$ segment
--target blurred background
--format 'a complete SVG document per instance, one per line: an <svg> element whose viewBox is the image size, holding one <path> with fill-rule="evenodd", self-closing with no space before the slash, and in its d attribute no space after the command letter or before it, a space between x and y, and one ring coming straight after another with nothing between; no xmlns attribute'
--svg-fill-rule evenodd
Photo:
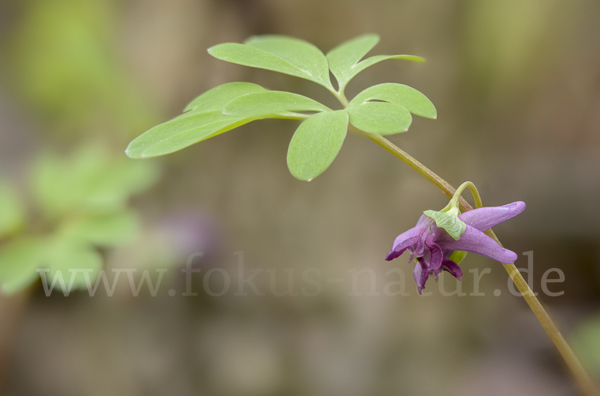
<svg viewBox="0 0 600 396"><path fill-rule="evenodd" d="M5 395L482 395L570 395L578 393L550 341L522 299L509 293L506 273L498 263L470 254L463 263L462 293L473 294L474 271L492 270L478 284L483 296L445 295L431 279L426 287L431 296L418 296L406 258L387 263L383 259L396 235L413 226L423 210L445 207L447 197L402 163L366 139L351 135L331 168L310 184L293 179L286 168L286 149L297 122L281 120L258 121L168 156L146 161L128 160L123 152L129 141L154 125L177 116L192 98L224 82L251 81L270 89L294 91L335 105L324 88L297 78L221 62L208 56L206 49L221 42L240 42L252 35L274 33L300 37L327 51L341 42L364 33L379 33L382 40L371 54L415 54L428 59L423 65L389 60L364 71L347 87L349 97L376 83L405 83L425 93L438 108L438 120L415 119L410 131L390 139L453 184L475 181L488 207L523 199L529 205L523 214L495 229L505 246L519 254L518 267L527 267L525 252L533 251L532 285L595 378L600 379L600 77L600 2L589 0L358 1L354 0L1 0L0 5L0 174L4 217L0 223L3 295L0 299L0 384ZM35 252L50 243L64 257L85 262L90 271L121 269L149 270L168 269L156 296L145 286L136 297L122 278L111 297L101 289L93 298L85 291L46 296L39 278L28 277L9 265L35 265ZM225 287L219 273L204 279L210 268L232 275L233 285L251 275L261 296L246 285L246 297L233 287L221 296L211 295ZM182 296L188 285L180 272L191 253L198 252L192 286L196 296ZM545 270L561 268L566 281L548 285L556 297L543 294L540 284ZM307 268L322 284L317 293L301 293ZM404 293L385 293L385 285L406 278ZM456 280L444 274L439 281L447 291L456 290ZM243 252L244 276L239 277L239 252Z"/></svg>

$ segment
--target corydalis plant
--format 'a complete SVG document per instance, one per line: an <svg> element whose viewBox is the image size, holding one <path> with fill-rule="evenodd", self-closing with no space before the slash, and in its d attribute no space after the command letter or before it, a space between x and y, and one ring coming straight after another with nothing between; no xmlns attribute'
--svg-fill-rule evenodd
<svg viewBox="0 0 600 396"><path fill-rule="evenodd" d="M483 224L496 225L491 219L495 216L488 207L465 217L478 217L479 228L471 223L471 231L460 217L457 211L462 210L463 216L474 208L460 196L463 189L467 187L472 191L478 209L483 206L475 186L468 182L456 190L438 175L382 136L407 131L412 121L412 114L436 119L436 109L424 95L409 86L393 83L381 84L368 88L349 101L345 97L345 88L354 76L374 64L387 59L424 60L412 55L381 55L363 59L379 40L377 35L364 35L344 43L332 50L326 55L310 43L289 37L271 35L250 38L244 44L226 43L210 48L209 53L218 59L247 66L275 71L306 79L321 85L331 92L343 106L344 110L334 110L312 99L295 93L268 90L258 85L244 82L224 84L208 91L191 102L182 115L151 129L131 142L126 151L130 158L147 158L171 153L253 121L268 118L278 118L302 120L292 139L288 150L287 161L290 171L297 179L310 181L326 170L336 157L345 139L350 124L357 133L370 139L404 162L452 198L450 211L426 211L425 214L448 234L439 239L434 233L440 231L427 219L427 229L418 228L419 240L411 233L409 242L399 241L392 250L392 256L406 248L426 265L417 268L417 283L421 289L429 275L444 267L456 276L461 268L449 264L449 260L457 264L464 255L464 249L480 253L482 248L477 244L484 240L484 248L499 252L489 256L504 262L514 260L515 254L503 248L491 228L485 231L491 240L483 239L467 242L461 238L473 230L483 232ZM509 262L503 265L563 357L584 393L597 396L595 386L551 319L513 263ZM336 77L338 89L334 88L329 77L330 72ZM441 253L432 261L431 250ZM429 251L429 262L425 257L426 246ZM446 246L446 251L436 241Z"/></svg>
<svg viewBox="0 0 600 396"><path fill-rule="evenodd" d="M346 137L349 124L365 132L379 135L406 132L412 123L412 114L429 118L436 118L436 109L429 99L417 90L402 84L386 83L367 88L348 102L344 94L345 88L352 78L370 66L387 59L401 59L422 62L422 58L410 55L380 55L361 60L379 41L378 35L364 35L342 44L325 55L317 48L308 42L290 37L270 35L250 38L244 44L232 43L221 44L209 49L209 53L216 58L233 63L280 72L312 81L323 86L344 104L344 110L334 110L308 97L289 92L268 90L258 85L245 82L234 82L221 85L206 92L195 99L186 107L182 115L151 129L130 143L126 153L130 158L146 158L168 154L259 119L278 118L303 120L292 137L288 150L287 161L290 172L298 179L310 181L327 169L338 154ZM330 72L334 75L339 89L335 89L330 79Z"/></svg>

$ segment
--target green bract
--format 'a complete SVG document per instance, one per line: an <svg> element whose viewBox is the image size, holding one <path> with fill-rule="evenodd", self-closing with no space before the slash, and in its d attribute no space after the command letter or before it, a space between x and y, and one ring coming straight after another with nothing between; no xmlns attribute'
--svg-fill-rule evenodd
<svg viewBox="0 0 600 396"><path fill-rule="evenodd" d="M367 67L387 59L403 59L422 62L422 58L409 55L378 55L362 60L365 55L379 42L378 35L364 35L346 42L330 51L326 56L312 44L295 38L275 35L251 37L244 43L226 43L212 47L207 51L214 57L232 63L279 72L309 80L321 85L331 92L344 105L345 109L335 111L312 99L294 93L268 90L258 85L244 82L227 83L209 90L192 101L186 108L184 114L151 129L132 141L125 152L132 158L147 158L168 154L259 119L276 118L303 120L290 142L287 159L289 170L297 179L310 181L327 169L338 153L346 136L348 123L365 132L383 135L406 132L412 123L412 114L429 118L436 118L437 114L434 106L423 94L405 85L391 83L377 85L367 89L348 102L344 95L345 88L352 78ZM329 77L330 73L336 78L338 87L336 91Z"/></svg>
<svg viewBox="0 0 600 396"><path fill-rule="evenodd" d="M449 235L456 240L459 240L466 230L466 225L458 216L459 213L457 208L453 208L447 211L438 211L428 210L424 211L424 214L434 220L437 226L446 230Z"/></svg>
<svg viewBox="0 0 600 396"><path fill-rule="evenodd" d="M449 258L449 260L450 260L457 264L460 264L465 257L466 257L467 253L466 251L453 251Z"/></svg>

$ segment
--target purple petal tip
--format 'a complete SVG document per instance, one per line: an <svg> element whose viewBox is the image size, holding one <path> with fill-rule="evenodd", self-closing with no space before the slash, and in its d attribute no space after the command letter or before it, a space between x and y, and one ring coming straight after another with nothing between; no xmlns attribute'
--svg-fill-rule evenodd
<svg viewBox="0 0 600 396"><path fill-rule="evenodd" d="M517 254L512 251L506 249L504 257L502 257L502 260L498 260L501 262L505 264L509 264L514 263L517 259L518 258Z"/></svg>

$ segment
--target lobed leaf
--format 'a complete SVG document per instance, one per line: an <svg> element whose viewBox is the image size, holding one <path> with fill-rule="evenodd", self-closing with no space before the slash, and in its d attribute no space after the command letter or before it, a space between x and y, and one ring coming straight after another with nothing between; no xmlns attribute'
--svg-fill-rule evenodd
<svg viewBox="0 0 600 396"><path fill-rule="evenodd" d="M256 84L241 82L233 82L218 86L204 93L192 101L186 108L184 114L150 129L131 142L125 151L128 156L136 159L153 157L168 154L180 150L193 144L228 131L257 119L267 117L260 117L250 118L246 115L242 117L234 117L224 114L223 109L226 104L240 97L251 94L272 92ZM263 116L272 112L257 111L251 111ZM317 102L312 101L313 108Z"/></svg>
<svg viewBox="0 0 600 396"><path fill-rule="evenodd" d="M233 100L224 106L223 113L229 116L244 117L253 117L262 116L290 111L331 111L331 109L312 99L301 95L282 91L265 91L243 95Z"/></svg>
<svg viewBox="0 0 600 396"><path fill-rule="evenodd" d="M328 88L333 89L329 75L328 61L324 54L314 45L303 40L281 35L265 35L261 36L254 36L245 41L246 45L260 49L282 58L299 68L313 78L307 78Z"/></svg>
<svg viewBox="0 0 600 396"><path fill-rule="evenodd" d="M407 109L412 113L423 117L436 119L437 115L436 109L432 102L423 94L415 89L402 84L390 83L384 83L366 89L360 93L351 101L350 106L361 104L373 100L380 100L399 105Z"/></svg>
<svg viewBox="0 0 600 396"><path fill-rule="evenodd" d="M288 167L292 175L301 180L310 181L326 170L334 160L341 148L347 133L348 121L348 114L342 110L336 111L319 113L312 116L302 122L293 136L290 143L287 156Z"/></svg>
<svg viewBox="0 0 600 396"><path fill-rule="evenodd" d="M413 61L418 62L425 62L424 58L412 55L378 55L366 59L354 66L351 71L348 81L350 80L362 71L371 66L385 60L398 59Z"/></svg>
<svg viewBox="0 0 600 396"><path fill-rule="evenodd" d="M412 121L411 113L405 108L394 103L376 102L367 102L361 104L349 106L346 110L349 115L349 121L353 126L366 132L385 135L403 132L407 131Z"/></svg>
<svg viewBox="0 0 600 396"><path fill-rule="evenodd" d="M149 130L132 141L126 150L126 154L131 158L148 158L168 154L182 149L196 143L218 135L255 120L260 119L286 116L288 111L331 111L327 107L307 97L287 92L275 91L269 91L255 84L239 83L232 83L217 87L199 97L188 106L188 112L184 114ZM211 109L207 111L198 111L201 109Z"/></svg>
<svg viewBox="0 0 600 396"><path fill-rule="evenodd" d="M154 157L171 153L182 149L196 143L225 132L250 122L255 118L246 118L223 115L221 110L214 110L212 111L198 113L192 112L186 113L169 121L152 128L132 141L126 149L127 156L134 159Z"/></svg>
<svg viewBox="0 0 600 396"><path fill-rule="evenodd" d="M372 48L376 46L380 39L378 35L374 34L366 34L347 41L341 44L328 52L326 56L328 61L330 70L335 77L340 87L345 86L352 77L352 69Z"/></svg>
<svg viewBox="0 0 600 396"><path fill-rule="evenodd" d="M371 57L359 62L379 41L379 36L372 34L367 34L350 40L341 44L330 51L327 55L330 69L338 82L339 90L343 92L346 86L352 78L365 69L384 60L393 59L401 59L419 62L424 62L423 58L411 55L380 55Z"/></svg>
<svg viewBox="0 0 600 396"><path fill-rule="evenodd" d="M191 111L205 112L215 110L221 110L225 104L238 97L247 94L255 92L266 91L266 89L256 84L245 82L232 82L220 85L205 92L196 98L186 106L184 112Z"/></svg>
<svg viewBox="0 0 600 396"><path fill-rule="evenodd" d="M324 86L331 91L333 88L329 79L329 72L326 59L322 52L310 43L298 39L282 36L258 36L248 40L246 44L230 43L219 44L209 49L209 54L221 60L246 66L265 69L283 73L310 80Z"/></svg>

